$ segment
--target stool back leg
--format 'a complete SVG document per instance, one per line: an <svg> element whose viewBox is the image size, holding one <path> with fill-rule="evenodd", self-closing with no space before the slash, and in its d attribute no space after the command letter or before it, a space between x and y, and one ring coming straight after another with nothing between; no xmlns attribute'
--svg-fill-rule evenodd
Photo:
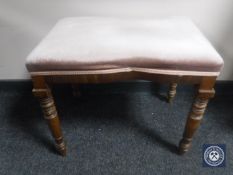
<svg viewBox="0 0 233 175"><path fill-rule="evenodd" d="M50 89L47 84L39 82L35 82L34 85L33 93L35 97L37 97L40 103L44 116L44 117L47 121L48 125L52 135L55 140L55 145L58 152L63 156L67 155L66 154L66 147L64 142L62 133L60 125L60 121L57 112L53 97ZM43 85L39 87L37 85Z"/></svg>
<svg viewBox="0 0 233 175"><path fill-rule="evenodd" d="M77 84L72 84L72 93L74 97L80 97L81 95L80 88L79 90L79 85Z"/></svg>
<svg viewBox="0 0 233 175"><path fill-rule="evenodd" d="M171 83L169 87L168 97L166 98L168 98L168 102L171 103L172 103L173 100L176 94L177 83Z"/></svg>
<svg viewBox="0 0 233 175"><path fill-rule="evenodd" d="M215 81L215 79L208 78L204 78L202 84L198 87L198 91L191 109L187 119L185 129L183 134L183 138L181 140L179 144L179 153L182 154L188 151L191 145L191 142L195 132L198 128L202 119L209 100L211 98L214 96L215 92L213 88Z"/></svg>

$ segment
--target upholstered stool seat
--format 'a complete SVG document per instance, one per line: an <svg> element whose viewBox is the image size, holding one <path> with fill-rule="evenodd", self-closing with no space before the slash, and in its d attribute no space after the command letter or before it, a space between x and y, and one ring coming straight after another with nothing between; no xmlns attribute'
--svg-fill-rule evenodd
<svg viewBox="0 0 233 175"><path fill-rule="evenodd" d="M174 17L165 19L133 19L94 17L75 17L60 20L50 32L28 56L26 64L27 68L31 75L33 83L33 93L39 99L43 112L56 143L56 148L62 155L66 155L66 148L61 129L58 115L51 91L50 85L58 83L71 83L76 91L79 84L90 83L108 83L116 81L141 79L170 84L168 95L168 102L171 102L176 93L176 88L177 84L187 83L197 85L197 90L195 98L187 119L184 133L179 145L179 152L184 153L188 151L194 134L198 127L202 118L208 102L215 95L214 86L216 79L220 72L223 62L221 57L193 23L190 19Z"/></svg>
<svg viewBox="0 0 233 175"><path fill-rule="evenodd" d="M52 30L32 52L27 59L27 67L30 72L65 71L89 71L98 70L127 71L134 70L148 72L158 72L166 74L199 75L218 75L223 63L222 59L193 23L189 19L176 17L158 20L154 19L124 19L96 17L78 17L76 18L67 18L59 21Z"/></svg>

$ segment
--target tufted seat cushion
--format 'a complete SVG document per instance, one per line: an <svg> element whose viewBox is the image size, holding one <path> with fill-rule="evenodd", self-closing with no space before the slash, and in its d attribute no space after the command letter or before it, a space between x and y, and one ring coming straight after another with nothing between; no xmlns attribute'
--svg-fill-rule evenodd
<svg viewBox="0 0 233 175"><path fill-rule="evenodd" d="M174 17L165 19L130 19L103 17L73 17L60 20L49 33L30 54L27 59L26 65L30 73L50 72L59 71L93 72L130 71L135 70L139 71L160 73L167 74L192 75L207 75L214 76L218 75L223 64L223 61L221 57L193 23L189 19L185 18Z"/></svg>

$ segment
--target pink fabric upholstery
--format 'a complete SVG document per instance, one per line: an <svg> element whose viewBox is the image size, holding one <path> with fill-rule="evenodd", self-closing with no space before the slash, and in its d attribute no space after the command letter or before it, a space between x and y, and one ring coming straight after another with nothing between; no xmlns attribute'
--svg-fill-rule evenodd
<svg viewBox="0 0 233 175"><path fill-rule="evenodd" d="M223 64L223 61L221 57L196 27L189 19L176 17L165 19L125 19L115 18L93 17L76 17L72 18L66 18L59 21L51 31L31 53L27 59L26 66L30 72L71 71L84 71L121 70L131 70L135 69L143 71L155 71L170 74L193 74L218 75Z"/></svg>

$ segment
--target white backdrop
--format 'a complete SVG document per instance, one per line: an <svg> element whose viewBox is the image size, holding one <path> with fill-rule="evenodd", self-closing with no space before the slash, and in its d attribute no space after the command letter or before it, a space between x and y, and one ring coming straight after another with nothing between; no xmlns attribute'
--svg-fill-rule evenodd
<svg viewBox="0 0 233 175"><path fill-rule="evenodd" d="M28 79L29 77L24 65L26 56L47 33L56 22L60 18L71 16L90 16L94 15L103 16L121 16L147 18L153 18L171 16L188 16L194 21L223 57L225 62L225 66L219 79L224 80L233 80L233 0L0 0L0 79Z"/></svg>

